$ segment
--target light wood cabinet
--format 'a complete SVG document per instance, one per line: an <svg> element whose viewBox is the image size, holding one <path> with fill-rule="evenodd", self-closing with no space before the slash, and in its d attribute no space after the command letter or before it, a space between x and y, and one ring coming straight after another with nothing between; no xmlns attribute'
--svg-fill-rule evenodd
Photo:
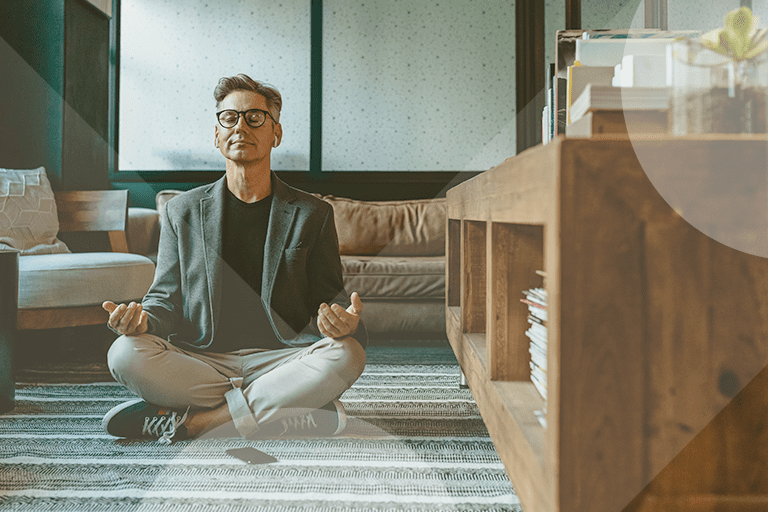
<svg viewBox="0 0 768 512"><path fill-rule="evenodd" d="M688 224L715 221L727 231L716 238L728 242L728 236L765 245L768 232L768 145L764 136L726 138L562 139L530 149L448 191L446 307L448 337L525 512L768 510L768 374L763 370L768 362L768 260L730 248ZM547 427L543 427L533 413L546 405L530 381L526 305L520 302L523 290L542 284L535 270L545 270L548 299ZM662 197L650 178L668 174ZM749 173L749 178L734 180L737 172Z"/></svg>

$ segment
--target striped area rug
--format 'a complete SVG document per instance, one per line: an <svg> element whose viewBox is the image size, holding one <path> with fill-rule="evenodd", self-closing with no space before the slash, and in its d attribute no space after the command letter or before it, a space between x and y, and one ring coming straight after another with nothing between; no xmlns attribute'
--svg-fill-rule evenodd
<svg viewBox="0 0 768 512"><path fill-rule="evenodd" d="M237 438L182 441L164 447L153 441L119 440L105 434L99 424L105 411L134 395L116 383L18 385L16 409L0 418L0 511L155 512L196 511L386 511L403 510L522 511L469 391L459 388L459 368L454 364L369 364L359 381L340 398L350 415L348 428L341 437L322 439L287 439L250 441ZM252 446L277 458L278 463L250 465L225 455L225 449Z"/></svg>

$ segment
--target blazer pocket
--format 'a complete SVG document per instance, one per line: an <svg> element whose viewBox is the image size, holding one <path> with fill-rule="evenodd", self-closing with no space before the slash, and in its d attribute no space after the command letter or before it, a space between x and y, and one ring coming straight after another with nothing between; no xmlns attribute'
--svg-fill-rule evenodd
<svg viewBox="0 0 768 512"><path fill-rule="evenodd" d="M306 264L308 249L308 247L293 247L285 249L284 254L285 263L288 270L299 268L304 268Z"/></svg>
<svg viewBox="0 0 768 512"><path fill-rule="evenodd" d="M307 261L308 247L302 247L300 248L286 249L284 252L284 260L283 265L284 272L278 280L280 283L282 291L292 290L294 294L301 296L303 301L306 297L308 292L308 278ZM273 294L273 302L276 297ZM275 289L277 291L277 283Z"/></svg>

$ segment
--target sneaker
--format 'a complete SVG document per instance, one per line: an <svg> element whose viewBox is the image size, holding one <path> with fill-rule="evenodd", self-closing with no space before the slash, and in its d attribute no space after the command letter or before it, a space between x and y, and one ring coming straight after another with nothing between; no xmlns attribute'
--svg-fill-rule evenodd
<svg viewBox="0 0 768 512"><path fill-rule="evenodd" d="M305 414L280 419L263 426L258 432L258 436L282 437L299 436L310 436L325 437L338 435L345 429L347 422L346 412L342 404L336 399L321 408Z"/></svg>
<svg viewBox="0 0 768 512"><path fill-rule="evenodd" d="M113 407L104 417L102 421L102 426L107 433L116 437L131 438L157 438L160 444L171 444L173 439L184 439L188 437L186 428L183 424L187 417L190 408L181 416L175 411L148 403L140 399L135 399Z"/></svg>

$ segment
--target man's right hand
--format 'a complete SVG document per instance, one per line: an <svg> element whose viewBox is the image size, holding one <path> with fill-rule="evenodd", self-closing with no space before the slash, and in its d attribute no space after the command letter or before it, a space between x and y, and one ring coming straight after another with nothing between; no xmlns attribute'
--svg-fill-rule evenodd
<svg viewBox="0 0 768 512"><path fill-rule="evenodd" d="M147 332L148 328L147 312L143 311L142 303L131 302L129 305L123 304L117 305L110 301L105 301L102 306L110 315L107 324L112 330L122 335L139 335Z"/></svg>

